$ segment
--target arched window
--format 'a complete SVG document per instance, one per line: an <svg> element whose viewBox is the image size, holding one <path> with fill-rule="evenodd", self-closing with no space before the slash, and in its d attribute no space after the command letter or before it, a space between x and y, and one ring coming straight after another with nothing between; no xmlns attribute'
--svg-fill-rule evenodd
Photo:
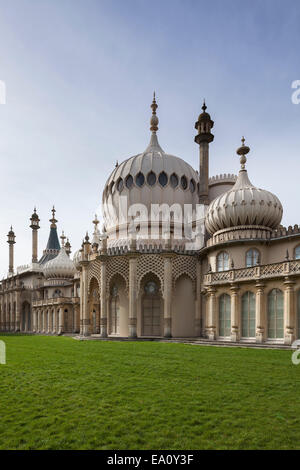
<svg viewBox="0 0 300 470"><path fill-rule="evenodd" d="M300 259L300 245L296 247L295 250L295 259Z"/></svg>
<svg viewBox="0 0 300 470"><path fill-rule="evenodd" d="M168 179L167 175L164 171L162 172L161 172L158 179L161 186L163 186L163 187L167 185L168 181Z"/></svg>
<svg viewBox="0 0 300 470"><path fill-rule="evenodd" d="M268 338L272 339L279 338L284 338L283 319L283 294L281 290L277 289L272 289L268 295Z"/></svg>
<svg viewBox="0 0 300 470"><path fill-rule="evenodd" d="M186 190L188 185L186 176L182 176L181 179L181 186L183 190Z"/></svg>
<svg viewBox="0 0 300 470"><path fill-rule="evenodd" d="M194 192L196 187L195 182L192 178L190 181L190 190L193 194Z"/></svg>
<svg viewBox="0 0 300 470"><path fill-rule="evenodd" d="M144 175L142 174L144 173L139 172L136 177L136 182L137 186L142 187L144 183L145 179Z"/></svg>
<svg viewBox="0 0 300 470"><path fill-rule="evenodd" d="M260 256L259 255L259 251L256 249L251 249L247 251L246 256L246 267L251 267L255 266L259 264L259 260Z"/></svg>
<svg viewBox="0 0 300 470"><path fill-rule="evenodd" d="M120 177L117 183L117 188L119 192L121 192L123 188L124 185L122 177L121 179Z"/></svg>
<svg viewBox="0 0 300 470"><path fill-rule="evenodd" d="M256 311L255 294L251 292L245 292L242 297L242 337L247 338L251 338L255 337L256 333Z"/></svg>
<svg viewBox="0 0 300 470"><path fill-rule="evenodd" d="M147 183L151 186L155 185L156 181L156 176L154 172L152 171L148 174L147 179Z"/></svg>
<svg viewBox="0 0 300 470"><path fill-rule="evenodd" d="M227 252L222 252L218 254L217 259L217 270L218 272L222 271L226 271L229 270L229 256Z"/></svg>
<svg viewBox="0 0 300 470"><path fill-rule="evenodd" d="M119 302L118 287L119 286L115 285L112 288L111 292L110 307L110 334L119 334L120 332L120 309Z"/></svg>
<svg viewBox="0 0 300 470"><path fill-rule="evenodd" d="M125 183L127 188L130 189L132 187L133 183L133 179L132 175L129 174L126 178Z"/></svg>
<svg viewBox="0 0 300 470"><path fill-rule="evenodd" d="M222 294L219 299L219 336L222 337L226 337L230 336L231 332L231 300L229 295L227 294Z"/></svg>
<svg viewBox="0 0 300 470"><path fill-rule="evenodd" d="M178 180L178 176L174 173L172 175L171 173L170 180L170 181L172 188L176 188L177 187L179 182Z"/></svg>

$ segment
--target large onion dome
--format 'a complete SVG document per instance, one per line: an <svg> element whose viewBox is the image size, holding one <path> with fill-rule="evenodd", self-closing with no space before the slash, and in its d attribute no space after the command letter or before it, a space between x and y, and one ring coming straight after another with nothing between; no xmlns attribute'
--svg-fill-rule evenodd
<svg viewBox="0 0 300 470"><path fill-rule="evenodd" d="M150 123L152 135L148 146L145 151L128 159L117 165L109 177L104 188L103 195L103 215L105 228L109 237L114 230L121 224L120 217L120 213L121 201L126 198L128 208L136 204L143 204L147 209L150 220L151 208L151 204L161 204L165 203L169 205L178 204L183 208L184 204L190 204L195 205L197 202L197 188L198 174L190 165L181 158L165 153L159 144L156 132L158 129L158 119L156 113L157 105L154 97L151 107L153 112Z"/></svg>
<svg viewBox="0 0 300 470"><path fill-rule="evenodd" d="M268 191L257 188L250 182L245 166L246 160L246 155L250 149L244 145L245 140L242 138L242 146L236 151L240 155L241 167L237 180L234 186L228 191L222 194L213 200L208 208L205 222L207 230L211 234L221 231L226 231L233 228L242 226L269 229L276 229L280 223L282 218L283 210L281 203L275 195Z"/></svg>
<svg viewBox="0 0 300 470"><path fill-rule="evenodd" d="M60 250L58 255L53 259L49 261L44 265L43 272L46 279L73 279L74 275L76 272L76 268L74 263L67 254L64 246L62 246Z"/></svg>

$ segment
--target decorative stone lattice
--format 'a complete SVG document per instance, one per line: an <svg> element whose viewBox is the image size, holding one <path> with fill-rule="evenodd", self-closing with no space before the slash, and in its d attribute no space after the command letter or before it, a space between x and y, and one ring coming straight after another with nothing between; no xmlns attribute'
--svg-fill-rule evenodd
<svg viewBox="0 0 300 470"><path fill-rule="evenodd" d="M90 294L90 288L92 279L94 278L97 280L99 287L99 294L101 290L101 265L99 260L94 260L89 264L88 273L88 290Z"/></svg>
<svg viewBox="0 0 300 470"><path fill-rule="evenodd" d="M127 257L125 256L117 256L113 257L113 256L108 258L106 268L106 291L109 292L110 284L111 280L114 276L118 274L119 275L124 279L126 287L126 291L128 294L129 282L129 261Z"/></svg>
<svg viewBox="0 0 300 470"><path fill-rule="evenodd" d="M197 271L196 268L197 262L196 257L179 255L173 259L172 268L173 288L174 288L177 280L180 276L185 275L191 279L193 283L193 287L195 288Z"/></svg>
<svg viewBox="0 0 300 470"><path fill-rule="evenodd" d="M137 289L139 293L141 282L144 276L150 273L155 274L159 279L161 283L161 291L164 292L164 259L162 256L149 254L149 255L138 256L137 261Z"/></svg>

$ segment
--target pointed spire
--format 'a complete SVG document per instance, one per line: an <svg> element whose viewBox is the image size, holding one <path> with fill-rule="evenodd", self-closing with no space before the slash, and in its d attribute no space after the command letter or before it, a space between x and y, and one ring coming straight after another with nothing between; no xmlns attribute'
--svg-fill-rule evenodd
<svg viewBox="0 0 300 470"><path fill-rule="evenodd" d="M62 235L60 237L62 241L61 245L63 249L65 246L65 241L66 237L64 233L64 231L62 231Z"/></svg>
<svg viewBox="0 0 300 470"><path fill-rule="evenodd" d="M49 221L51 222L51 228L56 228L57 219L56 221L55 216L56 211L54 206L53 204L52 213L52 217Z"/></svg>
<svg viewBox="0 0 300 470"><path fill-rule="evenodd" d="M237 149L236 153L240 156L241 170L245 170L245 165L247 161L246 154L248 154L250 150L250 148L249 147L245 145L245 140L244 135L241 140L242 144L242 146Z"/></svg>
<svg viewBox="0 0 300 470"><path fill-rule="evenodd" d="M156 113L158 106L156 102L155 92L154 90L152 105L151 103L152 115L150 121L150 125L151 125L150 129L154 134L156 133L158 129L158 125L159 121L157 116Z"/></svg>

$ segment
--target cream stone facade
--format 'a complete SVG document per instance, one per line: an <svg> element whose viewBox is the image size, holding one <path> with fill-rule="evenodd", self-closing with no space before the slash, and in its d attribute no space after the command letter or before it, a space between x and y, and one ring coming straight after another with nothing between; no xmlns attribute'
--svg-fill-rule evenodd
<svg viewBox="0 0 300 470"><path fill-rule="evenodd" d="M13 258L15 235L12 229L8 233L9 255L9 274L2 282L0 293L0 330L30 332L46 334L76 334L98 338L193 338L215 342L290 344L300 337L300 230L297 226L285 228L280 225L283 209L278 197L268 191L257 188L251 183L246 170L246 156L250 150L243 139L238 151L241 166L238 175L225 174L209 177L209 145L215 139L211 131L214 124L204 105L195 126L197 133L195 141L199 146L199 172L180 158L164 152L158 141L157 103L154 96L152 104L151 135L150 143L145 151L117 164L108 178L103 191L103 228L98 230L99 220L95 216L93 237L86 235L81 248L70 259L70 247L63 234L59 243L54 208L51 220L49 242L38 262L38 240L39 218L35 210L30 220L32 232L32 263L15 271ZM161 205L171 208L166 219ZM190 211L188 229L185 209L188 205Z"/></svg>

